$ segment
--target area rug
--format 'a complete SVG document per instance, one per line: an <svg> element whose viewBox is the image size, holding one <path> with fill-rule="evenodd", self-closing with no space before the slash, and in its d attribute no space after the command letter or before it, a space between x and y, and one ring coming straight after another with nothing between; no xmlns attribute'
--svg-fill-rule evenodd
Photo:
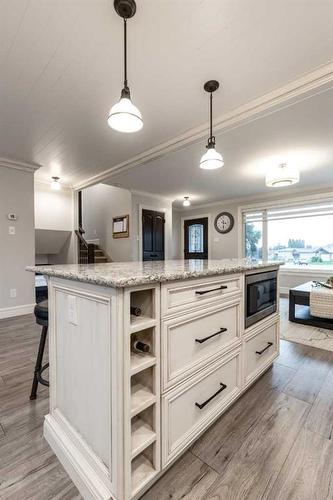
<svg viewBox="0 0 333 500"><path fill-rule="evenodd" d="M331 351L333 351L333 330L329 330L295 323L289 321L288 318L289 300L286 298L280 298L280 338L293 342L299 343ZM295 306L299 308L303 306Z"/></svg>

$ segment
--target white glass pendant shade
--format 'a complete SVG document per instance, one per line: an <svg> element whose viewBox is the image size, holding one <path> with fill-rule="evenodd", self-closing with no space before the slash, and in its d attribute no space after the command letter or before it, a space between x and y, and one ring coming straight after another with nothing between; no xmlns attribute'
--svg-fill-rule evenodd
<svg viewBox="0 0 333 500"><path fill-rule="evenodd" d="M281 164L277 166L270 169L266 176L266 186L271 187L283 187L298 183L300 178L299 172L297 168L288 166L285 164Z"/></svg>
<svg viewBox="0 0 333 500"><path fill-rule="evenodd" d="M134 106L130 98L126 97L121 97L118 103L117 103L111 108L108 119L108 123L110 127L116 130L121 132L130 133L138 131L143 127L143 123L142 116L140 112L136 106Z"/></svg>
<svg viewBox="0 0 333 500"><path fill-rule="evenodd" d="M59 178L57 177L52 177L51 188L52 190L56 191L60 191L61 189L61 185L59 181Z"/></svg>
<svg viewBox="0 0 333 500"><path fill-rule="evenodd" d="M212 170L220 168L224 166L224 161L222 155L218 153L214 147L210 148L208 148L205 154L201 157L200 164L200 168L208 170Z"/></svg>
<svg viewBox="0 0 333 500"><path fill-rule="evenodd" d="M191 204L190 199L189 201L189 197L184 197L183 206L186 207L190 206Z"/></svg>

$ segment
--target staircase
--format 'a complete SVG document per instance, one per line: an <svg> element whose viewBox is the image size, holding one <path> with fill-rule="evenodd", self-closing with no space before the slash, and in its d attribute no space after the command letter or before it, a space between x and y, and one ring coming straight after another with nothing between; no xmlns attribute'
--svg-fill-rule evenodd
<svg viewBox="0 0 333 500"><path fill-rule="evenodd" d="M79 230L74 231L78 238L78 261L80 264L101 263L112 262L112 259L108 256L104 250L94 243L90 243L86 241L83 235L85 231L80 227Z"/></svg>
<svg viewBox="0 0 333 500"><path fill-rule="evenodd" d="M94 252L94 263L102 263L111 262L111 260L107 255L103 249L102 249L97 245L95 245Z"/></svg>

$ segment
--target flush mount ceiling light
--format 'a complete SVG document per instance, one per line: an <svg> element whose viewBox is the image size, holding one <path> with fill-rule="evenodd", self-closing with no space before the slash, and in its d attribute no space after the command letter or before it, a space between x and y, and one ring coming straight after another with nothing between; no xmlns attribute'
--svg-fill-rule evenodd
<svg viewBox="0 0 333 500"><path fill-rule="evenodd" d="M189 197L190 196L186 196L184 197L183 206L185 206L186 207L191 205L191 203Z"/></svg>
<svg viewBox="0 0 333 500"><path fill-rule="evenodd" d="M299 182L300 175L298 169L294 167L287 166L286 162L272 168L267 172L266 177L266 186L271 187L282 187L291 185Z"/></svg>
<svg viewBox="0 0 333 500"><path fill-rule="evenodd" d="M216 151L215 146L215 138L212 132L212 108L213 94L219 87L219 82L215 80L212 80L205 83L204 88L206 92L210 93L210 134L206 148L207 148L207 152L203 155L200 161L200 168L210 170L219 169L217 168L223 167L224 163L222 155Z"/></svg>
<svg viewBox="0 0 333 500"><path fill-rule="evenodd" d="M57 191L61 190L61 185L59 181L60 179L59 177L53 176L52 179L51 185L51 189Z"/></svg>
<svg viewBox="0 0 333 500"><path fill-rule="evenodd" d="M123 18L124 24L124 82L120 100L111 108L108 119L109 126L115 130L122 132L129 133L135 132L141 129L143 125L142 115L136 106L134 106L131 100L127 77L127 19L133 17L136 11L136 4L134 0L114 0L114 7L118 15Z"/></svg>

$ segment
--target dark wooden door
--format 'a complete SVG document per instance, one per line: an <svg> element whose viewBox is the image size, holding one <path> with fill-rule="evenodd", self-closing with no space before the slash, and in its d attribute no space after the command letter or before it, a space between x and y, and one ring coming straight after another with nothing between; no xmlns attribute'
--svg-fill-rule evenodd
<svg viewBox="0 0 333 500"><path fill-rule="evenodd" d="M165 218L164 213L150 210L142 210L142 229L143 251L143 261L158 260L164 260L164 232Z"/></svg>
<svg viewBox="0 0 333 500"><path fill-rule="evenodd" d="M208 259L208 218L202 218L187 220L184 221L184 255L185 259Z"/></svg>

